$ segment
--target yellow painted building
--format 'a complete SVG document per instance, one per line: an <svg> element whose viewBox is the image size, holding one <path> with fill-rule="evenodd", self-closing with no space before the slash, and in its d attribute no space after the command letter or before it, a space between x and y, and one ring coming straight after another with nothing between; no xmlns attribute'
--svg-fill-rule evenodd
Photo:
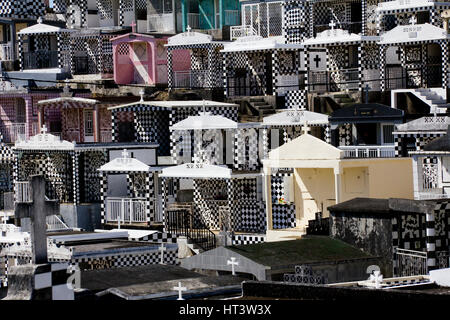
<svg viewBox="0 0 450 320"><path fill-rule="evenodd" d="M412 158L382 158L344 159L344 152L309 134L302 134L301 136L270 152L268 159L264 160L266 210L267 214L267 241L276 241L292 239L305 233L305 228L310 220L315 219L315 212L322 212L324 218L329 216L328 207L332 205L358 197L381 198L395 198L414 199L412 162ZM290 192L289 202L295 205L295 228L274 230L273 226L271 180L271 175L281 168L285 170L292 170L292 180L289 186Z"/></svg>

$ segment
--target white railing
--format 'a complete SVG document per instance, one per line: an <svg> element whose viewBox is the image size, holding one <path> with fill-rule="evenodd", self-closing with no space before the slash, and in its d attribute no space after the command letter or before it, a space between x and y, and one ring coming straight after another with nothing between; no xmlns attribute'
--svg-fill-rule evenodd
<svg viewBox="0 0 450 320"><path fill-rule="evenodd" d="M344 151L344 157L347 158L391 158L395 157L395 146L339 146L339 149Z"/></svg>
<svg viewBox="0 0 450 320"><path fill-rule="evenodd" d="M252 36L256 36L258 35L256 30L255 30L253 26L247 26L242 25L238 26L232 26L230 27L231 39L233 41L239 38L244 37Z"/></svg>
<svg viewBox="0 0 450 320"><path fill-rule="evenodd" d="M450 198L450 196L444 193L442 188L436 188L432 189L429 189L418 192L415 195L415 200L431 200L442 199L446 199Z"/></svg>
<svg viewBox="0 0 450 320"><path fill-rule="evenodd" d="M19 181L15 183L15 202L18 203L27 202L31 202L32 200L31 187L29 182L27 181Z"/></svg>
<svg viewBox="0 0 450 320"><path fill-rule="evenodd" d="M56 215L46 216L47 231L54 231L69 230L70 228Z"/></svg>
<svg viewBox="0 0 450 320"><path fill-rule="evenodd" d="M239 24L240 24L240 14L239 10L225 10L225 20L224 25L229 26L235 26Z"/></svg>
<svg viewBox="0 0 450 320"><path fill-rule="evenodd" d="M12 61L13 59L13 47L11 42L4 44L0 44L0 60L5 61Z"/></svg>
<svg viewBox="0 0 450 320"><path fill-rule="evenodd" d="M188 13L188 26L193 29L199 29L199 26L200 14L196 13Z"/></svg>
<svg viewBox="0 0 450 320"><path fill-rule="evenodd" d="M30 137L27 130L26 123L12 123L10 124L5 124L0 126L0 131L3 137L3 141L7 143L16 143L14 142L26 140Z"/></svg>
<svg viewBox="0 0 450 320"><path fill-rule="evenodd" d="M409 276L424 275L428 274L427 257L427 252L418 251L396 248L395 254L396 254L397 274L395 276L403 277L404 276Z"/></svg>
<svg viewBox="0 0 450 320"><path fill-rule="evenodd" d="M188 71L174 71L174 82L175 88L203 88L208 86L208 70L192 70Z"/></svg>
<svg viewBox="0 0 450 320"><path fill-rule="evenodd" d="M121 222L125 224L136 223L142 223L147 221L146 213L146 209L147 201L142 198L107 198L106 201L106 222L117 222L120 227Z"/></svg>
<svg viewBox="0 0 450 320"><path fill-rule="evenodd" d="M359 89L359 81L360 83L359 76L359 72L358 68L354 68L352 69L343 69L339 71L339 72L343 78L343 83L338 84L341 90L355 90Z"/></svg>
<svg viewBox="0 0 450 320"><path fill-rule="evenodd" d="M174 31L174 17L173 13L162 13L160 14L152 14L147 16L147 31L150 32L169 32Z"/></svg>
<svg viewBox="0 0 450 320"><path fill-rule="evenodd" d="M112 133L109 129L109 131L106 130L102 130L100 133L100 142L106 143L107 142L112 142Z"/></svg>

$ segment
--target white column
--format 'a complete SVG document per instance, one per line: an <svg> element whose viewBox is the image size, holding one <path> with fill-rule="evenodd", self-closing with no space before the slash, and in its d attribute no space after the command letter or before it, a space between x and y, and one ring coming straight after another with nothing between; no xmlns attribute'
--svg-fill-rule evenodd
<svg viewBox="0 0 450 320"><path fill-rule="evenodd" d="M341 173L340 168L334 168L335 182L335 192L336 204L340 203L342 199L341 196Z"/></svg>
<svg viewBox="0 0 450 320"><path fill-rule="evenodd" d="M271 168L265 166L264 169L264 175L265 181L264 185L266 205L266 222L267 224L266 229L269 230L273 230L272 213L272 206L271 185Z"/></svg>

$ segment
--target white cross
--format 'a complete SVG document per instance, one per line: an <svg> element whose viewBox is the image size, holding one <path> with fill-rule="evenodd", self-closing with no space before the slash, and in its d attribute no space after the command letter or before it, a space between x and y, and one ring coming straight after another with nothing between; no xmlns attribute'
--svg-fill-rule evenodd
<svg viewBox="0 0 450 320"><path fill-rule="evenodd" d="M43 22L42 16L41 18L40 16L37 20L38 25L39 24L42 24Z"/></svg>
<svg viewBox="0 0 450 320"><path fill-rule="evenodd" d="M161 251L161 260L160 264L164 264L164 251L168 250L165 248L163 242L159 248L160 253Z"/></svg>
<svg viewBox="0 0 450 320"><path fill-rule="evenodd" d="M413 15L410 19L409 21L411 25L416 25L417 23L417 18Z"/></svg>
<svg viewBox="0 0 450 320"><path fill-rule="evenodd" d="M375 287L376 289L380 289L381 287L381 282L383 281L383 277L380 273L380 271L374 271L374 274L370 275L369 281L373 282L375 283Z"/></svg>
<svg viewBox="0 0 450 320"><path fill-rule="evenodd" d="M181 284L181 282L178 282L178 287L174 287L173 289L178 291L179 296L177 300L185 300L182 297L182 291L186 291L187 289L186 287L182 287Z"/></svg>
<svg viewBox="0 0 450 320"><path fill-rule="evenodd" d="M331 20L330 24L329 22L329 26L331 27L331 30L334 30L334 28L336 25L335 21L334 20Z"/></svg>
<svg viewBox="0 0 450 320"><path fill-rule="evenodd" d="M190 29L192 28L188 25L186 29L188 33L190 33L192 29Z"/></svg>
<svg viewBox="0 0 450 320"><path fill-rule="evenodd" d="M237 275L235 273L235 266L239 265L239 263L237 262L235 257L231 257L230 260L227 261L227 265L231 265L232 270L232 274L233 276Z"/></svg>
<svg viewBox="0 0 450 320"><path fill-rule="evenodd" d="M41 133L44 134L46 134L48 130L45 124L44 124L41 129Z"/></svg>
<svg viewBox="0 0 450 320"><path fill-rule="evenodd" d="M205 113L206 113L206 104L204 99L203 98L202 108L202 112Z"/></svg>
<svg viewBox="0 0 450 320"><path fill-rule="evenodd" d="M129 158L129 152L127 152L127 149L124 149L122 153L122 158L127 159Z"/></svg>
<svg viewBox="0 0 450 320"><path fill-rule="evenodd" d="M308 124L307 120L302 128L302 134L310 134L308 133L312 130L311 129L308 125Z"/></svg>
<svg viewBox="0 0 450 320"><path fill-rule="evenodd" d="M144 95L145 93L143 89L139 92L141 99L140 97L140 102L144 102Z"/></svg>

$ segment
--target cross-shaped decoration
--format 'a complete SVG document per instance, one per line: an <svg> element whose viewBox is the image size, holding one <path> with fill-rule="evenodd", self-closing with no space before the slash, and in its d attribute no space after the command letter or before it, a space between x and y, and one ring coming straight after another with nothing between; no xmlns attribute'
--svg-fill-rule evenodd
<svg viewBox="0 0 450 320"><path fill-rule="evenodd" d="M160 257L161 255L161 259L160 264L164 264L164 251L168 250L164 247L164 243L161 243L161 247L160 245L159 250L161 254Z"/></svg>
<svg viewBox="0 0 450 320"><path fill-rule="evenodd" d="M334 20L331 20L330 24L329 22L329 27L330 25L332 32L334 29L335 26L336 28L336 24Z"/></svg>
<svg viewBox="0 0 450 320"><path fill-rule="evenodd" d="M383 280L383 276L379 273L381 272L377 270L372 274L370 276L369 281L375 283L375 287L376 289L380 289L381 288L381 284Z"/></svg>
<svg viewBox="0 0 450 320"><path fill-rule="evenodd" d="M399 46L395 53L398 55L398 60L402 60L401 59L402 52L400 47Z"/></svg>
<svg viewBox="0 0 450 320"><path fill-rule="evenodd" d="M230 260L227 261L227 265L231 265L232 270L232 274L233 276L237 275L235 273L235 264L236 266L240 263L237 262L235 257L231 257Z"/></svg>
<svg viewBox="0 0 450 320"><path fill-rule="evenodd" d="M202 107L202 111L205 115L206 111L206 104L204 99L203 98Z"/></svg>
<svg viewBox="0 0 450 320"><path fill-rule="evenodd" d="M302 134L310 134L308 133L312 130L311 129L308 125L308 124L307 120L302 128Z"/></svg>
<svg viewBox="0 0 450 320"><path fill-rule="evenodd" d="M145 92L142 88L139 92L140 98L140 102L144 102L144 96Z"/></svg>
<svg viewBox="0 0 450 320"><path fill-rule="evenodd" d="M15 205L15 219L26 218L30 218L31 222L31 236L32 258L32 263L35 264L47 263L47 247L46 224L46 216L50 216L59 214L60 208L59 204L57 200L46 200L45 195L45 178L41 175L36 175L31 177L31 188L32 200L31 202L17 203Z"/></svg>
<svg viewBox="0 0 450 320"><path fill-rule="evenodd" d="M316 63L316 68L319 68L319 64L322 59L318 56L320 55L316 55L316 56L313 61Z"/></svg>
<svg viewBox="0 0 450 320"><path fill-rule="evenodd" d="M178 282L178 287L174 287L173 289L178 291L179 296L177 300L185 300L182 297L182 291L186 291L187 289L186 287L182 287L181 284L181 282Z"/></svg>
<svg viewBox="0 0 450 320"><path fill-rule="evenodd" d="M136 23L134 20L130 25L132 28L132 33L135 33L136 32L135 27L136 27Z"/></svg>
<svg viewBox="0 0 450 320"><path fill-rule="evenodd" d="M417 19L415 15L413 15L410 19L409 21L411 25L416 25L417 23Z"/></svg>
<svg viewBox="0 0 450 320"><path fill-rule="evenodd" d="M189 25L188 25L186 29L187 32L190 33L192 29Z"/></svg>
<svg viewBox="0 0 450 320"><path fill-rule="evenodd" d="M128 149L124 149L121 154L122 154L122 158L124 159L128 159L130 155L128 151L126 150Z"/></svg>
<svg viewBox="0 0 450 320"><path fill-rule="evenodd" d="M370 87L367 83L365 86L365 103L367 104L369 100L369 93Z"/></svg>
<svg viewBox="0 0 450 320"><path fill-rule="evenodd" d="M37 20L38 25L39 24L42 24L43 22L42 16L41 18L40 16Z"/></svg>
<svg viewBox="0 0 450 320"><path fill-rule="evenodd" d="M48 130L45 124L44 124L41 129L41 133L44 134L46 134Z"/></svg>

